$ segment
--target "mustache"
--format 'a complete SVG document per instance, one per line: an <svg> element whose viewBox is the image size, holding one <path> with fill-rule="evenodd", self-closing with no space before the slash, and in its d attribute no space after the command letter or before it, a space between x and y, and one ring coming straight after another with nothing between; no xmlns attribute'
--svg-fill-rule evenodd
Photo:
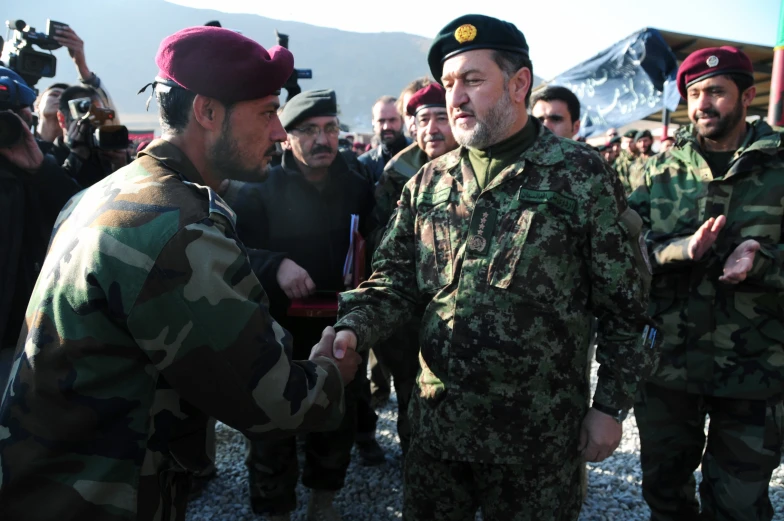
<svg viewBox="0 0 784 521"><path fill-rule="evenodd" d="M707 109L703 111L698 111L696 114L697 119L700 119L708 117L713 117L717 118L721 115L718 112L712 109Z"/></svg>
<svg viewBox="0 0 784 521"><path fill-rule="evenodd" d="M438 133L434 134L426 134L424 138L424 143L443 141L445 140L445 136L441 133Z"/></svg>
<svg viewBox="0 0 784 521"><path fill-rule="evenodd" d="M311 154L328 153L332 153L333 151L332 147L324 145L315 145L311 150Z"/></svg>

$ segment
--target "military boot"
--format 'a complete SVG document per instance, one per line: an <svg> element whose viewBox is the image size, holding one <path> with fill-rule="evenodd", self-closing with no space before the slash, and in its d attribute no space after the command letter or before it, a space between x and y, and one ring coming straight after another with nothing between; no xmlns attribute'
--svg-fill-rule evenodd
<svg viewBox="0 0 784 521"><path fill-rule="evenodd" d="M333 501L335 493L334 491L318 490L313 489L311 492L308 504L306 521L342 521L342 517L333 505Z"/></svg>

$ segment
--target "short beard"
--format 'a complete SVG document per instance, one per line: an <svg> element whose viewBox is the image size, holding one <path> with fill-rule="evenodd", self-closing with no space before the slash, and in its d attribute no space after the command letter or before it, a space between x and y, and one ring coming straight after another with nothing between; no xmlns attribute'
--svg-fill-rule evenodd
<svg viewBox="0 0 784 521"><path fill-rule="evenodd" d="M465 130L456 125L452 126L453 136L458 144L467 147L477 149L485 149L499 142L504 139L517 118L517 114L510 97L508 90L505 86L502 98L491 108L482 120L475 112L475 124L472 130Z"/></svg>
<svg viewBox="0 0 784 521"><path fill-rule="evenodd" d="M261 165L257 165L250 168L243 166L237 145L232 136L230 121L231 111L227 109L220 137L209 150L207 156L207 161L213 173L218 176L221 180L225 179L252 182L263 181L267 176L268 168Z"/></svg>
<svg viewBox="0 0 784 521"><path fill-rule="evenodd" d="M695 127L699 136L704 139L719 140L725 137L734 130L738 123L743 117L743 105L739 100L732 112L722 117L715 111L711 111L713 114L718 116L718 120L716 126L712 128L706 128L701 126L698 118Z"/></svg>

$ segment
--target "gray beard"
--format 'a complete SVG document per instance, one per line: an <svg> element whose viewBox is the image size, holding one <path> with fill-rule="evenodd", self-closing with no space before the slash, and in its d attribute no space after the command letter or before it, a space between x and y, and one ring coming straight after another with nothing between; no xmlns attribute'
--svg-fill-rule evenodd
<svg viewBox="0 0 784 521"><path fill-rule="evenodd" d="M454 138L459 145L476 149L485 149L503 140L516 119L517 115L510 98L508 90L506 88L502 97L488 112L485 118L481 119L475 115L476 122L472 130L465 130L456 125L452 127Z"/></svg>

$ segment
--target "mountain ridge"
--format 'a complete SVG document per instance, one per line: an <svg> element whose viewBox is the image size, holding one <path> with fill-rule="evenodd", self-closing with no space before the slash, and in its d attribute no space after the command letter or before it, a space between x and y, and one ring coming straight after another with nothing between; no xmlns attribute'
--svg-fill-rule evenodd
<svg viewBox="0 0 784 521"><path fill-rule="evenodd" d="M431 40L420 36L399 32L359 33L248 14L225 13L213 10L193 8L158 0L79 0L76 10L73 2L39 0L5 10L7 14L23 20L43 32L48 18L70 25L84 41L87 64L103 81L118 109L120 120L132 129L157 128L157 110L153 102L148 113L144 111L148 95L136 95L139 89L157 74L154 57L162 39L184 27L202 25L210 20L219 20L224 27L239 31L267 48L276 45L275 29L290 36L290 49L295 57L295 67L313 70L313 80L299 80L303 90L331 88L336 90L341 120L354 131L367 132L371 129L371 106L382 95L397 96L404 86L416 78L429 75L426 57ZM54 78L42 78L35 87L42 89L54 82L76 83L76 73L66 49L53 51L57 59L57 73ZM280 97L285 101L285 90Z"/></svg>

